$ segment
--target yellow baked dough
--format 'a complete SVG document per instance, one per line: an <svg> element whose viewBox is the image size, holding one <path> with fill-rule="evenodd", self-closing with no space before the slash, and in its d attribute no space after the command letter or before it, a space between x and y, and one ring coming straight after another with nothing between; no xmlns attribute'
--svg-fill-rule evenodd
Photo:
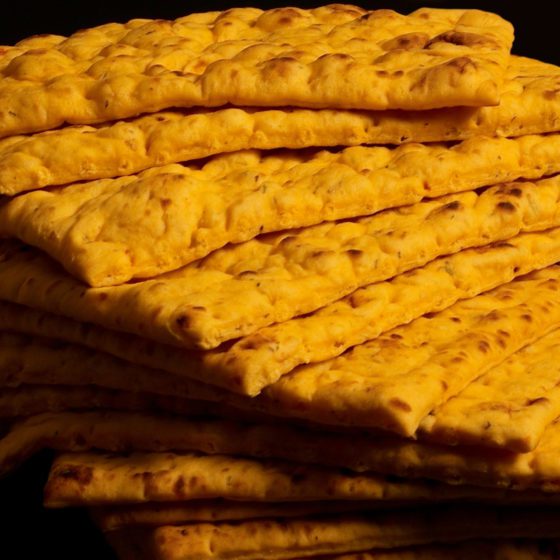
<svg viewBox="0 0 560 560"><path fill-rule="evenodd" d="M467 250L439 259L387 281L367 286L311 314L263 328L222 349L206 351L195 351L157 343L149 343L143 338L76 321L0 300L0 329L21 332L24 337L0 331L0 381L13 387L23 383L77 385L90 383L115 389L127 389L133 385L136 390L207 400L223 400L232 396L209 385L255 394L301 364L317 362L335 357L348 348L374 338L383 332L428 313L444 309L460 299L469 298L539 268L551 265L560 260L560 228L540 233L522 234L503 243ZM72 344L52 343L53 335Z"/></svg>
<svg viewBox="0 0 560 560"><path fill-rule="evenodd" d="M389 10L368 11L349 5L331 5L309 10L282 8L265 11L249 8L194 14L172 21L135 19L126 24L108 24L78 32L60 42L34 40L31 49L20 43L24 51L7 64L0 62L0 136L54 128L66 123L79 124L112 120L171 107L234 105L332 107L379 109L426 109L439 107L497 105L513 37L513 27L495 14L474 10L441 10L425 8L405 16Z"/></svg>
<svg viewBox="0 0 560 560"><path fill-rule="evenodd" d="M190 160L224 152L248 149L301 148L311 146L338 146L368 144L399 144L405 142L434 142L465 139L482 135L514 136L556 131L560 130L560 96L556 95L560 73L560 68L535 60L511 56L499 105L495 107L441 109L428 111L371 111L233 108L202 111L167 111L143 116L136 119L92 126L74 126L28 136L15 136L0 140L0 193L8 194L79 181L128 175L149 167Z"/></svg>
<svg viewBox="0 0 560 560"><path fill-rule="evenodd" d="M163 560L281 559L298 558L337 553L369 550L373 548L387 549L424 543L461 541L477 538L529 537L538 538L557 536L558 512L533 509L510 510L477 506L460 507L442 506L397 512L378 512L359 515L344 514L280 520L276 519L214 524L204 523L179 526L164 526L153 529L124 529L122 539L132 539L140 550L151 551L154 557ZM109 540L119 538L118 533L110 533ZM131 555L124 558L138 558L138 555Z"/></svg>
<svg viewBox="0 0 560 560"><path fill-rule="evenodd" d="M251 239L260 233L297 228L322 222L372 214L384 209L417 203L425 197L431 198L522 178L535 179L560 171L560 133L546 136L534 135L514 139L477 137L454 146L410 144L393 149L382 147L352 147L339 153L319 152L312 154L288 151L271 156L264 152L245 152L216 157L201 169L172 165L148 170L139 175L98 181L24 194L0 206L0 235L18 238L47 252L78 278L95 287L121 284L135 278L149 278L192 262L229 243L237 243Z"/></svg>
<svg viewBox="0 0 560 560"><path fill-rule="evenodd" d="M216 251L202 260L151 280L112 287L89 289L72 278L44 256L10 241L3 242L0 247L0 298L109 328L131 332L147 338L178 345L212 348L227 340L248 334L264 326L315 310L350 293L359 287L385 279L419 266L439 256L513 237L520 232L545 230L560 224L560 178L556 176L545 180L496 186L482 192L470 191L379 213L371 217L333 223L329 222L308 228L265 235L253 240Z"/></svg>

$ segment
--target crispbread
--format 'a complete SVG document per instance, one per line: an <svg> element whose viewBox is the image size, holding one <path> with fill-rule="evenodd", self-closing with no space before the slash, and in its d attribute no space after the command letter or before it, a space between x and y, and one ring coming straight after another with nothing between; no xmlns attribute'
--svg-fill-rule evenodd
<svg viewBox="0 0 560 560"><path fill-rule="evenodd" d="M560 502L560 496L534 491L514 491L506 489L481 488L463 485L449 485L432 481L397 479L371 473L359 474L344 470L273 460L261 460L219 455L202 455L198 453L135 453L123 455L91 453L63 453L53 462L44 494L46 507L88 506L166 502L170 505L177 502L214 498L245 501L259 503L327 500L350 501L357 505L366 502L373 508L393 505L461 501L516 504L555 504Z"/></svg>
<svg viewBox="0 0 560 560"><path fill-rule="evenodd" d="M556 560L560 554L560 542L556 539L517 539L513 540L499 539L485 539L483 540L471 540L446 544L440 543L392 549L378 549L356 553L330 555L326 556L314 556L318 560L447 560L451 559L460 560ZM119 556L120 560L154 560L154 556L145 548L145 540L123 531L110 535L109 539Z"/></svg>
<svg viewBox="0 0 560 560"><path fill-rule="evenodd" d="M144 550L153 551L153 557L163 560L245 559L285 559L368 550L374 547L384 549L434 542L452 542L475 538L526 537L538 538L558 536L559 511L525 508L519 510L470 506L466 507L441 506L416 510L404 510L397 513L388 512L357 515L343 514L303 519L267 520L212 524L204 523L179 526L164 526L153 529L124 530L134 539L138 536Z"/></svg>
<svg viewBox="0 0 560 560"><path fill-rule="evenodd" d="M414 435L422 419L432 410L460 391L474 379L500 363L517 350L560 326L560 266L556 265L518 279L471 299L461 301L436 314L428 314L353 349L333 360L309 366L302 366L265 389L262 394L272 404L268 407L296 416L331 423L383 428L408 436Z"/></svg>
<svg viewBox="0 0 560 560"><path fill-rule="evenodd" d="M69 127L30 136L14 136L0 141L0 193L9 194L55 185L131 174L153 166L185 161L225 152L248 149L299 148L314 146L336 146L370 144L398 144L404 142L434 142L464 139L484 135L516 136L522 134L540 134L559 130L560 96L555 94L560 78L560 68L539 61L511 56L500 105L496 107L443 109L428 111L385 111L377 112L334 110L228 108L208 111L169 111L147 115L132 120L96 126Z"/></svg>
<svg viewBox="0 0 560 560"><path fill-rule="evenodd" d="M266 458L270 457L299 462L349 468L356 471L372 471L411 478L420 477L438 479L450 482L523 489L531 488L559 492L560 468L557 458L560 451L560 424L556 421L547 428L535 450L523 454L486 448L444 446L391 437L340 434L283 425L240 423L218 420L196 420L170 416L111 411L76 412L48 413L32 417L13 424L10 430L0 441L0 474L7 473L38 450L47 447L60 450L82 451L94 448L110 451L196 451Z"/></svg>
<svg viewBox="0 0 560 560"><path fill-rule="evenodd" d="M560 261L560 228L542 233L522 234L503 243L467 250L435 261L385 282L370 285L312 314L267 327L245 337L222 349L200 352L149 342L139 337L75 321L6 302L0 301L0 381L5 385L15 387L22 383L94 384L115 389L130 389L133 380L135 390L209 400L223 399L226 395L192 379L236 389L228 379L242 378L244 387L260 390L300 364L325 360L340 354L347 348L373 338L397 325L406 323L425 313L441 310L460 298L471 297L533 270ZM93 351L70 344L53 343L52 333L60 340L87 347ZM25 337L4 333L2 329L26 333ZM122 360L111 359L105 352L115 355ZM168 376L160 368L173 374Z"/></svg>
<svg viewBox="0 0 560 560"><path fill-rule="evenodd" d="M282 8L265 11L249 8L194 14L172 21L135 19L126 24L110 24L78 32L55 45L48 40L43 48L33 47L12 60L1 70L0 107L0 136L55 128L65 123L80 124L112 120L171 107L217 106L229 103L242 106L296 106L377 109L425 109L441 107L497 105L513 39L513 27L497 15L475 10L438 10L425 8L404 16L390 10L366 11L355 6L331 5L309 10Z"/></svg>
<svg viewBox="0 0 560 560"><path fill-rule="evenodd" d="M522 231L541 231L560 224L560 176L535 182L511 183L490 188L481 193L473 191L444 197L350 221L327 223L303 229L265 235L253 240L218 250L202 260L152 280L104 288L88 289L65 273L43 255L8 240L0 245L0 298L71 318L129 332L166 343L212 348L227 340L253 332L261 327L312 311L353 291L363 285L382 280L424 264L438 256L512 237Z"/></svg>
<svg viewBox="0 0 560 560"><path fill-rule="evenodd" d="M556 539L546 539L537 540L529 539L503 540L485 539L480 541L472 540L450 544L435 544L389 550L379 550L317 558L317 560L448 560L452 558L456 560L556 560L560 554L560 541Z"/></svg>
<svg viewBox="0 0 560 560"><path fill-rule="evenodd" d="M192 262L227 244L248 241L259 234L313 225L325 221L353 218L443 195L523 178L536 179L560 171L560 134L524 136L516 139L477 137L454 146L409 144L395 148L360 146L346 149L337 153L280 151L273 156L253 151L218 156L199 169L174 164L145 171L139 175L97 181L24 194L0 206L0 235L18 238L47 252L76 277L95 287L121 284L134 278L149 278Z"/></svg>
<svg viewBox="0 0 560 560"><path fill-rule="evenodd" d="M560 330L555 330L550 334L519 351L498 367L493 369L470 384L460 393L433 411L422 423L422 433L432 440L455 444L459 443L496 446L524 452L534 449L546 427L560 414Z"/></svg>
<svg viewBox="0 0 560 560"><path fill-rule="evenodd" d="M228 521L267 518L300 517L321 513L356 512L375 509L378 503L367 501L343 501L271 502L245 502L229 500L196 500L196 501L161 503L146 503L126 505L98 506L88 509L96 524L105 532L131 526L147 526L176 525L194 522L205 522ZM401 507L401 503L395 503L395 507ZM391 507L385 502L382 507Z"/></svg>

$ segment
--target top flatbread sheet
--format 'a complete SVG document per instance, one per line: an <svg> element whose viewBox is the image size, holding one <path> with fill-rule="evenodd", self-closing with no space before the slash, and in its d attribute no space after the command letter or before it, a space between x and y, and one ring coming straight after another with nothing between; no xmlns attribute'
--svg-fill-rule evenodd
<svg viewBox="0 0 560 560"><path fill-rule="evenodd" d="M117 285L134 278L150 278L190 263L229 243L243 242L265 233L313 225L325 221L353 218L443 195L523 178L534 179L560 172L560 134L522 136L516 139L476 137L453 146L434 144L409 144L395 148L377 147L354 147L333 153L325 151L312 152L282 151L273 155L253 151L217 156L201 167L172 165L151 169L140 174L23 194L0 206L0 235L18 238L47 252L75 276L94 287Z"/></svg>
<svg viewBox="0 0 560 560"><path fill-rule="evenodd" d="M36 39L32 47L0 69L0 136L55 128L64 123L82 124L112 120L173 107L214 106L229 104L244 106L299 106L317 108L400 109L427 109L443 107L497 105L513 39L513 27L498 15L476 10L441 10L424 8L405 16L390 10L367 11L351 5L331 5L313 9L282 8L265 11L249 8L194 14L172 21L135 19L126 24L108 24L76 33L53 46L49 38L44 49Z"/></svg>
<svg viewBox="0 0 560 560"><path fill-rule="evenodd" d="M150 167L191 160L221 153L249 149L299 148L372 144L400 144L404 142L435 142L466 139L483 135L512 136L547 133L560 130L560 67L512 55L507 72L500 104L493 107L436 109L429 111L370 111L336 110L228 108L213 110L168 111L145 115L135 119L93 126L73 126L27 136L14 136L0 140L0 193L11 195L30 190L80 181L116 177L136 173Z"/></svg>

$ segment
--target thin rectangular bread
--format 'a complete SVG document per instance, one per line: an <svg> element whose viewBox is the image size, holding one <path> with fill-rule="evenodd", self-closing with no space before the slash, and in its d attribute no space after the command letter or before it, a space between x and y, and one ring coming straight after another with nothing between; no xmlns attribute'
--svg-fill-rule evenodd
<svg viewBox="0 0 560 560"><path fill-rule="evenodd" d="M259 559L268 560L300 558L320 555L369 550L373 548L388 549L425 543L462 541L477 538L500 538L517 537L534 538L557 537L559 511L530 508L513 509L466 506L442 506L438 507L356 515L344 514L280 520L258 520L235 523L208 524L204 523L179 526L164 526L153 529L136 529L144 544L142 548L153 553L155 558L163 560L220 560L242 558L246 560Z"/></svg>
<svg viewBox="0 0 560 560"><path fill-rule="evenodd" d="M349 501L359 506L363 502L367 502L371 508L389 506L393 504L423 504L458 501L467 501L492 503L553 505L560 501L560 496L536 491L518 491L439 483L432 481L398 479L372 473L353 473L348 470L281 461L195 453L135 453L119 455L96 452L64 453L56 458L51 468L44 492L44 504L48 507L65 507L136 504L165 502L170 505L179 502L194 502L193 507L201 500L221 498L228 504L230 500L256 503L332 501Z"/></svg>
<svg viewBox="0 0 560 560"><path fill-rule="evenodd" d="M315 556L316 560L448 560L452 558L456 560L494 560L498 559L517 560L556 560L560 555L560 547L558 539L488 539L474 540L465 541L443 544L444 543L422 545L392 549L379 549L339 555ZM145 541L139 532L131 534L126 531L121 531L110 535L109 539L120 560L154 560L145 546Z"/></svg>
<svg viewBox="0 0 560 560"><path fill-rule="evenodd" d="M326 423L382 428L406 436L413 436L424 418L432 411L465 388L475 379L494 368L515 352L560 326L560 266L554 266L517 279L471 299L463 300L444 310L434 314L429 313L352 349L335 359L298 368L264 389L259 398L266 401L269 410L281 411L289 415ZM534 442L538 441L540 431L534 434ZM547 416L543 423L553 419Z"/></svg>
<svg viewBox="0 0 560 560"><path fill-rule="evenodd" d="M0 378L5 385L14 386L23 383L95 384L116 389L128 389L132 378L138 391L173 394L213 401L220 392L211 392L209 385L218 386L236 392L241 388L250 394L255 394L301 364L318 362L335 357L348 348L374 338L400 324L404 324L424 314L441 310L461 299L472 297L510 281L514 278L560 261L560 228L540 233L521 234L507 241L468 250L437 259L423 266L385 281L367 286L311 314L257 330L226 347L208 351L194 351L148 341L138 336L108 330L0 300ZM29 337L19 338L1 331L17 331ZM121 359L112 361L105 352ZM53 332L59 341L53 347ZM73 344L62 345L62 340Z"/></svg>
<svg viewBox="0 0 560 560"><path fill-rule="evenodd" d="M151 451L194 451L279 459L347 468L360 472L370 471L411 478L429 478L446 482L518 489L536 489L555 493L559 492L560 468L557 458L560 451L560 424L556 421L548 426L536 448L526 454L478 447L453 447L392 437L368 436L357 433L353 435L275 424L189 419L176 416L114 411L46 413L15 422L0 441L0 473L5 475L39 450L46 448L68 451L82 451L94 448L114 452Z"/></svg>
<svg viewBox="0 0 560 560"><path fill-rule="evenodd" d="M304 229L265 235L253 240L216 251L202 260L152 280L103 288L88 288L76 281L43 255L8 240L0 244L0 298L85 322L93 322L106 328L126 331L161 342L209 349L225 341L251 333L261 327L312 311L344 296L362 286L386 279L426 263L439 256L513 237L521 232L541 231L560 225L560 176L555 176L535 182L511 183L489 188L483 192L473 191L451 195L355 220L322 224Z"/></svg>
<svg viewBox="0 0 560 560"><path fill-rule="evenodd" d="M89 513L97 526L105 533L126 527L137 526L155 527L165 525L181 525L193 522L208 522L231 521L266 518L274 518L301 517L326 513L355 512L374 510L377 506L377 502L361 501L318 501L296 502L250 502L219 500L202 500L164 503L154 502L126 505L97 506L88 508ZM401 507L401 503L395 502L395 507ZM389 507L385 503L383 507Z"/></svg>
<svg viewBox="0 0 560 560"><path fill-rule="evenodd" d="M521 452L525 452L534 449L547 426L560 414L560 330L556 329L546 336L525 347L501 364L475 380L456 395L431 412L423 421L420 428L422 435L430 440L450 444L469 444L502 447Z"/></svg>
<svg viewBox="0 0 560 560"><path fill-rule="evenodd" d="M453 146L408 144L394 148L358 146L333 153L325 151L311 152L282 151L274 154L253 151L217 156L202 166L170 165L145 171L140 174L26 193L0 205L0 236L18 238L45 251L61 263L73 275L94 287L122 284L132 279L153 277L188 264L227 244L247 241L260 234L314 225L322 222L352 218L419 202L424 198L431 198L519 179L537 179L560 172L560 134L525 136L516 139L477 137Z"/></svg>
<svg viewBox="0 0 560 560"><path fill-rule="evenodd" d="M560 96L556 94L560 79L559 67L535 60L511 56L499 106L493 107L440 109L428 111L368 111L288 109L229 108L203 111L166 111L127 120L90 126L67 127L33 135L14 136L0 140L0 193L11 195L29 190L82 181L130 175L151 167L192 160L226 152L251 149L300 148L315 146L339 146L369 144L399 144L405 142L436 142L466 139L484 135L513 136L554 132L560 130Z"/></svg>
<svg viewBox="0 0 560 560"><path fill-rule="evenodd" d="M17 386L18 382L85 384L91 383L118 389L168 394L174 397L167 400L155 396L97 392L92 388L67 387L65 394L61 387L12 390L4 390L4 399L0 399L0 414L16 414L18 410L28 410L29 414L46 411L46 402L52 402L52 410L61 409L73 402L83 407L90 403L113 403L112 408L122 401L126 408L161 409L179 412L204 405L184 401L183 397L226 403L241 411L258 412L274 416L298 418L329 425L346 425L390 430L406 436L413 436L424 418L438 407L445 409L447 401L464 390L469 394L470 385L486 387L484 380L510 372L507 365L499 366L508 356L560 326L560 306L557 295L560 284L560 267L553 266L500 286L489 292L461 301L438 313L430 313L353 349L339 357L322 363L301 366L264 389L259 396L251 399L189 380L183 383L174 375L129 365L113 357L70 343L55 344L44 338L31 339L3 333L0 339L0 364L5 363L4 384ZM552 369L547 386L542 375L537 385L532 377L524 384L535 385L524 393L523 402L528 408L529 425L522 426L503 421L494 428L504 436L498 442L485 435L473 436L466 442L506 447L526 451L535 446L546 426L555 416L554 386L556 378ZM529 349L510 359L518 369L532 373ZM554 343L536 342L550 349L548 361L555 364ZM548 399L541 399L549 384L552 388ZM518 439L519 432L525 433L526 438ZM480 382L473 381L485 373ZM451 407L450 418L456 420ZM530 398L535 390L539 396ZM537 421L530 422L533 413ZM16 372L10 376L10 368Z"/></svg>
<svg viewBox="0 0 560 560"><path fill-rule="evenodd" d="M10 59L8 65L0 64L0 136L57 128L64 123L83 124L119 119L170 107L217 106L229 104L243 106L300 106L313 108L406 109L428 109L440 107L498 105L513 38L513 27L499 16L476 10L441 10L425 8L404 16L390 10L367 11L351 5L331 5L309 10L282 8L265 11L254 8L236 8L225 11L192 14L173 21L136 19L124 24L112 23L74 33L60 42L34 40L33 47ZM16 46L25 48L25 40Z"/></svg>

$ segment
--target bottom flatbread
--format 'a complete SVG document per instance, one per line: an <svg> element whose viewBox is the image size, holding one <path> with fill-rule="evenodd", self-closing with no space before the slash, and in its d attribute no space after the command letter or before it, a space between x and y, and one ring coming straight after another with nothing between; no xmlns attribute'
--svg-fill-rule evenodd
<svg viewBox="0 0 560 560"><path fill-rule="evenodd" d="M452 542L480 538L560 538L560 510L537 508L492 508L476 506L442 506L391 512L377 512L359 515L349 514L278 520L258 520L234 523L207 523L122 530L128 539L133 539L147 554L146 558L166 560L275 560L364 551L374 548L386 549L438 542ZM122 537L122 532L117 530L115 541Z"/></svg>

